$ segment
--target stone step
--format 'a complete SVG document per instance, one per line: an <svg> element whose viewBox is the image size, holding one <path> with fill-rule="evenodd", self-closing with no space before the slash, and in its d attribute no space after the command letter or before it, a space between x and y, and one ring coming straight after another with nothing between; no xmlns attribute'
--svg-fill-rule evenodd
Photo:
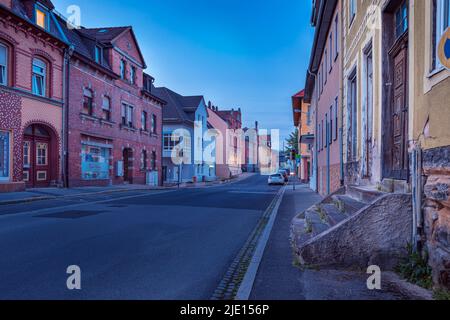
<svg viewBox="0 0 450 320"><path fill-rule="evenodd" d="M330 227L326 213L318 206L314 206L306 211L305 214L305 218L307 225L307 230L311 232L313 236L316 236L329 229Z"/></svg>
<svg viewBox="0 0 450 320"><path fill-rule="evenodd" d="M313 235L312 230L309 230L308 224L304 218L304 214L303 214L298 217L298 219L294 219L294 220L291 231L291 239L295 244L295 246L299 247L301 246L306 242L313 237Z"/></svg>
<svg viewBox="0 0 450 320"><path fill-rule="evenodd" d="M367 186L354 186L351 185L346 187L346 194L351 197L359 201L361 201L367 203L371 203L385 194L385 193L382 192L377 190L373 187Z"/></svg>
<svg viewBox="0 0 450 320"><path fill-rule="evenodd" d="M347 195L335 195L332 197L338 209L339 210L349 216L353 215L363 208L367 206L367 203L354 199L354 198Z"/></svg>
<svg viewBox="0 0 450 320"><path fill-rule="evenodd" d="M323 210L326 214L328 218L328 223L332 226L333 226L341 222L349 217L346 213L341 211L335 204L323 204L321 206Z"/></svg>

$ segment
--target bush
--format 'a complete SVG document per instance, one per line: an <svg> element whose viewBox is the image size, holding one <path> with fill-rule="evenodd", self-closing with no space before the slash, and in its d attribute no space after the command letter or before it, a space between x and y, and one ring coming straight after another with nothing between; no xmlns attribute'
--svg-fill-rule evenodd
<svg viewBox="0 0 450 320"><path fill-rule="evenodd" d="M427 289L432 289L433 285L432 276L432 271L431 267L427 264L427 254L424 258L419 252L414 252L412 245L409 244L407 248L408 252L408 257L406 258L397 266L396 271L406 280Z"/></svg>

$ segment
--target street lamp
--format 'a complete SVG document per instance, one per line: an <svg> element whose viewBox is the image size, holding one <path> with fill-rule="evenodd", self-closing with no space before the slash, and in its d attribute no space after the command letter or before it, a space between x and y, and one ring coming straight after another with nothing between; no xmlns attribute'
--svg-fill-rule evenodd
<svg viewBox="0 0 450 320"><path fill-rule="evenodd" d="M291 177L295 178L294 179L293 185L293 189L295 192L296 188L295 173L296 172L292 172L290 173Z"/></svg>

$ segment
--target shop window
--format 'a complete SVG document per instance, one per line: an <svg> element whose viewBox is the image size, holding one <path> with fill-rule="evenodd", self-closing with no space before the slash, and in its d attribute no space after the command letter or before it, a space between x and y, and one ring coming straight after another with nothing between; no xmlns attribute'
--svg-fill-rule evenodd
<svg viewBox="0 0 450 320"><path fill-rule="evenodd" d="M8 181L10 177L10 133L6 131L0 131L0 181Z"/></svg>
<svg viewBox="0 0 450 320"><path fill-rule="evenodd" d="M83 145L82 148L82 179L87 180L102 180L109 179L110 155L110 149L96 146Z"/></svg>

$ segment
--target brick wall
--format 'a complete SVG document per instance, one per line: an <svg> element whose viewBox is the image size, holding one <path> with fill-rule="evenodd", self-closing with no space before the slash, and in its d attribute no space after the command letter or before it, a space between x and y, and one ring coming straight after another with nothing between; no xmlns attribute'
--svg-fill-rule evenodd
<svg viewBox="0 0 450 320"><path fill-rule="evenodd" d="M141 184L145 182L145 172L140 167L140 159L142 150L147 150L147 167L150 168L151 151L155 151L157 156L156 166L159 173L159 178L161 182L161 154L162 108L142 95L138 86L133 87L121 80L116 80L100 75L89 67L75 59L72 58L70 72L71 77L69 111L69 186L100 185L110 184L109 180L100 181L82 180L81 175L81 141L88 139L113 145L110 161L110 176L112 184L119 184L124 182L123 177L115 177L115 166L117 161L123 160L123 148L131 149L133 156L130 167L133 183ZM121 127L121 109L122 101L134 107L133 119L135 129L131 130ZM93 116L86 116L82 114L83 98L83 88L89 88L93 94ZM147 113L147 125L150 131L152 114L157 116L157 134L155 135L141 131L141 113L144 109ZM111 106L111 121L102 121L102 101L104 96L109 97Z"/></svg>

